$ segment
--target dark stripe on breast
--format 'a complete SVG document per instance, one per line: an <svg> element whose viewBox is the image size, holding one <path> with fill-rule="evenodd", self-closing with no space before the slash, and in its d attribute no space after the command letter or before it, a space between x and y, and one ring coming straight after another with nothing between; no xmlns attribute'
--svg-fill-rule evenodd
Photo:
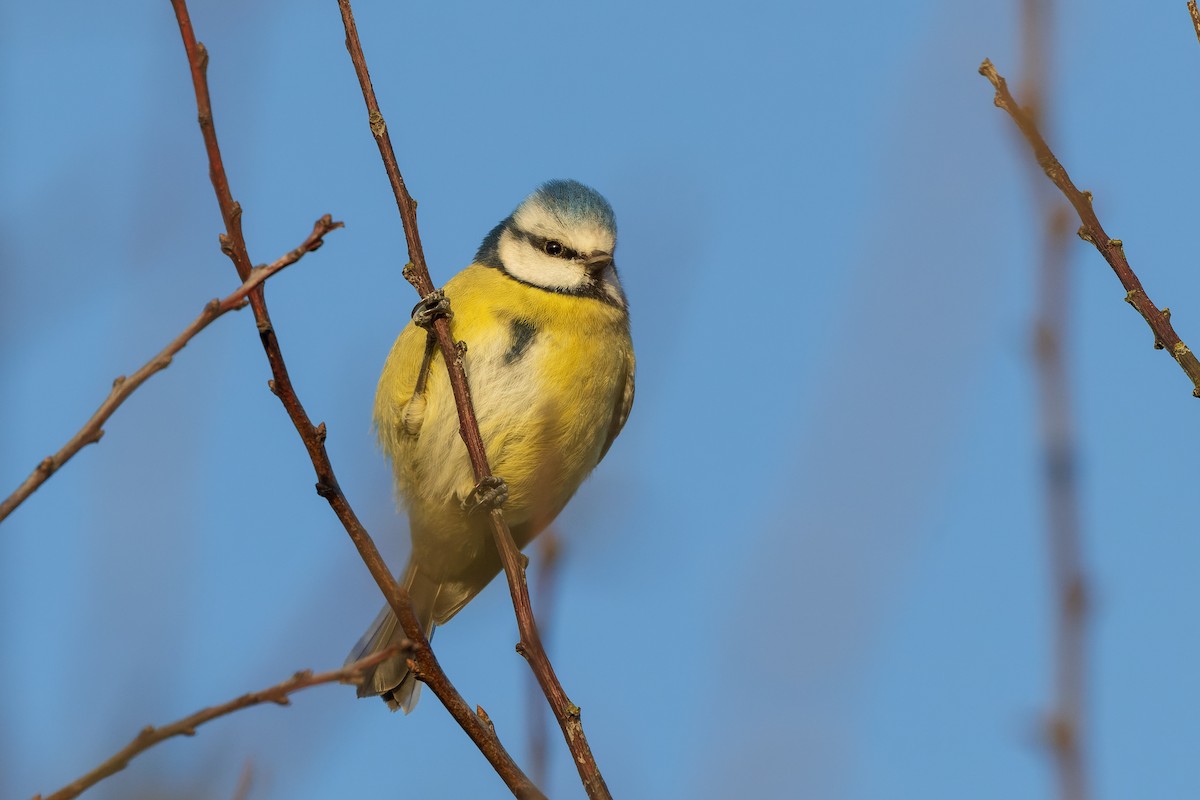
<svg viewBox="0 0 1200 800"><path fill-rule="evenodd" d="M512 341L509 349L505 354L505 363L510 365L520 360L532 344L537 332L536 328L529 320L515 319L510 322Z"/></svg>

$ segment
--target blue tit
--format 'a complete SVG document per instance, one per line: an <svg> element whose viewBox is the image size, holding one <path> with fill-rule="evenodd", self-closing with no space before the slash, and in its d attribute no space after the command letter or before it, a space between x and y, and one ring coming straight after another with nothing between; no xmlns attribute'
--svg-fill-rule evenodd
<svg viewBox="0 0 1200 800"><path fill-rule="evenodd" d="M596 191L573 180L555 180L542 185L484 238L473 263L445 284L452 336L467 346L463 359L486 452L494 474L506 480L508 495L502 508L518 546L523 548L558 515L583 481L599 463L626 422L633 402L635 365L626 300L613 259L617 230L611 205ZM499 573L501 565L486 511L476 513L476 483L466 450L461 441L455 403L442 355L427 332L410 321L396 340L384 365L375 398L374 419L381 448L391 462L398 495L408 513L413 551L402 577L415 611L428 634L451 619ZM400 656L374 667L359 688L359 696L381 695L391 708L413 709L420 686ZM386 606L348 658L347 664L405 638L393 612Z"/></svg>

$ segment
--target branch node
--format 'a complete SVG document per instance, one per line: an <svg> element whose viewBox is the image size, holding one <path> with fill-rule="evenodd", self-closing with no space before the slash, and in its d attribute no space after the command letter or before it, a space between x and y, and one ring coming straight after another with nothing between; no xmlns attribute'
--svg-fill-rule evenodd
<svg viewBox="0 0 1200 800"><path fill-rule="evenodd" d="M234 254L232 241L228 234L224 233L220 233L218 238L221 252L226 256L232 258Z"/></svg>
<svg viewBox="0 0 1200 800"><path fill-rule="evenodd" d="M1177 361L1181 360L1192 351L1181 341L1175 344L1172 349L1172 354Z"/></svg>
<svg viewBox="0 0 1200 800"><path fill-rule="evenodd" d="M1125 302L1136 307L1137 297L1144 293L1139 289L1135 289L1128 291L1124 299Z"/></svg>
<svg viewBox="0 0 1200 800"><path fill-rule="evenodd" d="M327 428L325 423L321 421L313 430L314 435L319 444L324 445L327 435Z"/></svg>
<svg viewBox="0 0 1200 800"><path fill-rule="evenodd" d="M267 385L270 392L277 397L279 397L279 392L274 379L270 379L267 381Z"/></svg>
<svg viewBox="0 0 1200 800"><path fill-rule="evenodd" d="M1049 747L1056 753L1071 753L1075 751L1076 733L1072 721L1060 712L1055 712L1046 719L1044 734Z"/></svg>
<svg viewBox="0 0 1200 800"><path fill-rule="evenodd" d="M495 728L493 722L485 711L482 706L477 705L476 710L476 714L487 728L495 735Z"/></svg>
<svg viewBox="0 0 1200 800"><path fill-rule="evenodd" d="M1095 245L1095 241L1085 225L1081 225L1077 231L1078 237L1084 241Z"/></svg>
<svg viewBox="0 0 1200 800"><path fill-rule="evenodd" d="M1119 239L1109 239L1107 244L1111 247L1118 248L1123 248L1123 241Z"/></svg>
<svg viewBox="0 0 1200 800"><path fill-rule="evenodd" d="M577 721L581 719L581 709L573 703L568 703L566 709L566 714L568 717Z"/></svg>
<svg viewBox="0 0 1200 800"><path fill-rule="evenodd" d="M114 391L120 388L125 382L127 378L125 375L118 375L112 382L112 388Z"/></svg>
<svg viewBox="0 0 1200 800"><path fill-rule="evenodd" d="M387 129L386 121L380 111L374 109L369 112L369 123L373 136L378 139L383 137L386 133Z"/></svg>
<svg viewBox="0 0 1200 800"><path fill-rule="evenodd" d="M257 319L256 326L261 336L265 336L272 332L273 328L269 319L265 317Z"/></svg>
<svg viewBox="0 0 1200 800"><path fill-rule="evenodd" d="M202 74L206 74L209 63L209 54L205 45L201 42L196 42L196 52L197 54L196 63L199 70Z"/></svg>
<svg viewBox="0 0 1200 800"><path fill-rule="evenodd" d="M38 463L37 471L47 476L53 473L56 469L54 457L48 456Z"/></svg>
<svg viewBox="0 0 1200 800"><path fill-rule="evenodd" d="M315 485L315 489L318 495L327 500L335 497L340 493L337 487L323 481L318 481Z"/></svg>

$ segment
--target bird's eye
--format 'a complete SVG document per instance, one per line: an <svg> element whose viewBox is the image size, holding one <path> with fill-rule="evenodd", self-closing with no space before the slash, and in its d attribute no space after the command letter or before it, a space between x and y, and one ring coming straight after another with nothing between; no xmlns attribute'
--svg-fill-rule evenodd
<svg viewBox="0 0 1200 800"><path fill-rule="evenodd" d="M543 248L544 252L552 256L558 256L562 254L564 248L560 242L553 240L549 240L544 243Z"/></svg>

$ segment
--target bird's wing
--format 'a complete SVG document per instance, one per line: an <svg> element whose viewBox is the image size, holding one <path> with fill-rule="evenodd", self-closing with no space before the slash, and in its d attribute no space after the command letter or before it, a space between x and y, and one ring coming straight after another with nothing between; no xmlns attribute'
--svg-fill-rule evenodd
<svg viewBox="0 0 1200 800"><path fill-rule="evenodd" d="M618 394L606 440L602 448L599 460L602 460L628 419L633 403L635 391L635 357L631 346L627 351L623 380L623 388Z"/></svg>

